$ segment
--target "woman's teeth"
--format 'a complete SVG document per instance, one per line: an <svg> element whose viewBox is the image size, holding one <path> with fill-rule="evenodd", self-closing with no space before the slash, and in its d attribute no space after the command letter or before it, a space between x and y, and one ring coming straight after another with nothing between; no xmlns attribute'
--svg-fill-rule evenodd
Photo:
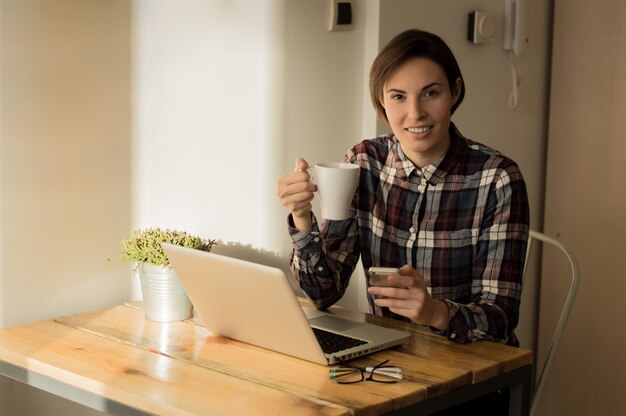
<svg viewBox="0 0 626 416"><path fill-rule="evenodd" d="M424 133L428 131L433 127L431 126L424 126L426 127L411 128L407 128L408 131L412 133L416 133L420 134Z"/></svg>

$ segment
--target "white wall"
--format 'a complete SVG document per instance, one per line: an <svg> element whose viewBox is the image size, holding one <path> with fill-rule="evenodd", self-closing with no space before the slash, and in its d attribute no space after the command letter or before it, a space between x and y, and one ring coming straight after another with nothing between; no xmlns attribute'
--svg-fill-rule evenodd
<svg viewBox="0 0 626 416"><path fill-rule="evenodd" d="M293 169L295 158L301 155L311 162L340 159L351 144L361 136L364 54L365 8L355 7L355 31L330 33L326 30L328 7L327 2L268 0L264 2L230 1L227 6L219 2L189 1L186 9L167 1L139 1L134 2L134 79L133 222L135 227L161 226L187 229L206 237L248 247L240 248L240 256L249 258L254 250L264 251L265 261L288 270L287 257L289 246L286 224L287 211L277 201L276 186L279 176ZM218 247L214 250L237 256L236 247ZM346 298L365 306L365 299L355 293Z"/></svg>
<svg viewBox="0 0 626 416"><path fill-rule="evenodd" d="M167 1L137 0L134 11L134 70L133 225L137 227L160 226L186 229L206 237L269 251L266 260L287 269L289 246L286 224L287 211L278 203L275 190L279 176L293 169L295 159L301 155L311 162L341 159L348 148L358 139L375 135L375 119L366 90L368 66L379 48L363 43L367 29L371 39L376 40L377 2L366 2L354 2L354 31L332 32L327 31L328 2L301 0L268 0L264 2L231 1L227 5L216 2L188 1L185 8ZM367 303L357 284L342 303L367 310ZM365 25L366 18L374 22L371 27Z"/></svg>
<svg viewBox="0 0 626 416"><path fill-rule="evenodd" d="M134 118L132 171L133 206L132 210L133 226L142 228L152 226L179 228L210 238L241 242L271 249L280 247L275 232L278 216L274 180L280 174L282 106L282 11L280 2L216 1L189 0L183 3L164 0L139 0L134 3L133 40Z"/></svg>

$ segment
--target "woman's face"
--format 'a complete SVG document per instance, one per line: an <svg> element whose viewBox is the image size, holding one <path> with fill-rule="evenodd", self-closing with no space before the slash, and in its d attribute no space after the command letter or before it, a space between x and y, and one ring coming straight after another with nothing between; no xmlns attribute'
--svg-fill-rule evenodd
<svg viewBox="0 0 626 416"><path fill-rule="evenodd" d="M383 87L383 98L381 103L384 108L392 130L399 141L403 151L411 161L421 168L435 161L443 156L449 147L450 139L448 130L451 118L451 109L458 98L461 80L457 79L454 91L451 91L445 74L442 67L430 59L424 58L411 58L395 70Z"/></svg>

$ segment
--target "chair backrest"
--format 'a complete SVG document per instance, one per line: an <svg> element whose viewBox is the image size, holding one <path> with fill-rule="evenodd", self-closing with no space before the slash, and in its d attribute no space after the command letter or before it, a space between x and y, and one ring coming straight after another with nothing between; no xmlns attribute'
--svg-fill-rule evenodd
<svg viewBox="0 0 626 416"><path fill-rule="evenodd" d="M534 415L540 394L545 382L546 377L555 355L556 350L572 307L575 298L579 283L579 267L575 257L568 247L567 247L560 241L535 230L530 230L525 262L524 277L528 267L528 261L532 251L533 243L538 240L544 244L551 244L560 250L568 260L571 267L571 282L568 293L566 298L550 344L549 349L536 386L531 405L530 415Z"/></svg>

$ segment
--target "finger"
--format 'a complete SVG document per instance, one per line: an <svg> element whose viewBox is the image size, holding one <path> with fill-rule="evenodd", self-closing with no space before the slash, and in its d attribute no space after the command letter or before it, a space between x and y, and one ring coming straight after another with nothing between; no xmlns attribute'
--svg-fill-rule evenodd
<svg viewBox="0 0 626 416"><path fill-rule="evenodd" d="M405 289L407 288L418 287L420 286L419 282L420 278L410 275L404 275L397 274L393 275L389 275L388 280L391 285L395 287L399 287Z"/></svg>
<svg viewBox="0 0 626 416"><path fill-rule="evenodd" d="M307 171L297 171L285 175L280 178L278 184L279 193L295 193L305 191L314 192L316 189L315 185L310 181L310 177Z"/></svg>
<svg viewBox="0 0 626 416"><path fill-rule="evenodd" d="M297 183L292 185L280 187L278 193L279 199L282 205L290 209L291 211L303 209L303 208L310 209L310 204L314 197L312 186L312 184L306 183Z"/></svg>
<svg viewBox="0 0 626 416"><path fill-rule="evenodd" d="M308 192L300 192L288 196L286 199L287 202L297 205L304 205L308 204L313 200L314 196L312 193Z"/></svg>
<svg viewBox="0 0 626 416"><path fill-rule="evenodd" d="M384 297L375 299L375 303L377 306L391 308L398 310L402 309L409 310L413 309L411 300L395 298Z"/></svg>
<svg viewBox="0 0 626 416"><path fill-rule="evenodd" d="M297 200L312 199L316 190L316 186L312 183L308 181L304 180L298 180L291 183L285 183L281 186L279 186L279 198L294 198Z"/></svg>
<svg viewBox="0 0 626 416"><path fill-rule="evenodd" d="M307 169L308 169L309 166L307 161L304 158L298 157L295 162L295 166L294 171L303 171Z"/></svg>
<svg viewBox="0 0 626 416"><path fill-rule="evenodd" d="M418 277L423 278L423 274L415 269L414 269L411 265L407 264L399 268L399 273L402 275L406 275Z"/></svg>
<svg viewBox="0 0 626 416"><path fill-rule="evenodd" d="M399 315L404 316L412 320L417 323L422 323L420 318L423 311L423 305L414 301L410 300L397 299L391 298L382 298L375 300L376 305L380 307L386 307L392 312Z"/></svg>
<svg viewBox="0 0 626 416"><path fill-rule="evenodd" d="M389 307L388 309L392 312L398 315L400 315L408 318L414 321L415 323L417 320L417 316L414 310L410 309Z"/></svg>
<svg viewBox="0 0 626 416"><path fill-rule="evenodd" d="M382 286L373 286L368 289L368 293L374 295L379 296L385 299L410 299L411 297L409 291L405 288L401 288Z"/></svg>

